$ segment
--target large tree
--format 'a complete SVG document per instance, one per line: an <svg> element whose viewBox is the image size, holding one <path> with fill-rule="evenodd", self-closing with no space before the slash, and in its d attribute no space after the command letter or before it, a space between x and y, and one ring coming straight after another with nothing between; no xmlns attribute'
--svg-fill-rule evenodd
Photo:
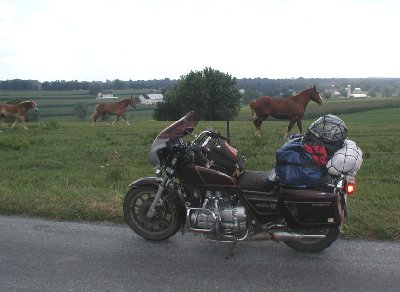
<svg viewBox="0 0 400 292"><path fill-rule="evenodd" d="M75 114L79 119L84 120L85 120L89 112L89 107L86 103L80 102L79 103L75 105L74 110Z"/></svg>
<svg viewBox="0 0 400 292"><path fill-rule="evenodd" d="M241 95L236 85L236 79L230 75L211 68L206 68L202 71L192 71L187 75L181 78L175 86L165 92L165 97L163 102L157 104L154 114L154 118L160 120L176 120L188 112L193 110L197 112L202 120L232 120L240 112L240 103Z"/></svg>

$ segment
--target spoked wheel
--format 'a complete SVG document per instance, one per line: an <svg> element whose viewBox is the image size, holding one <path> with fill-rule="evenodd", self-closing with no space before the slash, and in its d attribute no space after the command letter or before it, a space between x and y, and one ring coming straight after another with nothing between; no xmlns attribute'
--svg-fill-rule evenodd
<svg viewBox="0 0 400 292"><path fill-rule="evenodd" d="M332 228L316 228L312 229L296 230L297 232L305 234L314 235L325 235L327 238L315 240L295 241L285 241L285 244L294 249L301 252L313 253L320 252L328 247L336 240L340 233L339 227L334 227Z"/></svg>
<svg viewBox="0 0 400 292"><path fill-rule="evenodd" d="M136 188L131 190L126 194L123 207L125 220L133 231L144 238L150 240L159 241L164 240L174 235L179 230L180 226L175 205L167 199L163 200L163 205L157 205L155 209L157 213L151 218L147 218L147 213L154 198L155 198L156 190Z"/></svg>

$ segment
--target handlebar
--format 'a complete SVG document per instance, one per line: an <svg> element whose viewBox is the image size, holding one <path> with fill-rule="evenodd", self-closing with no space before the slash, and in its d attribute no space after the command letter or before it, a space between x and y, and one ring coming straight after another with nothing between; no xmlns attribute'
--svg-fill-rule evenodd
<svg viewBox="0 0 400 292"><path fill-rule="evenodd" d="M207 135L205 136L218 139L222 139L228 141L229 141L229 139L223 136L216 132L207 130L206 131L202 131L193 141L196 141L201 140L202 136Z"/></svg>
<svg viewBox="0 0 400 292"><path fill-rule="evenodd" d="M221 135L221 134L214 132L210 132L212 133L211 137L216 138L222 139L226 141L228 141L230 140L226 137Z"/></svg>

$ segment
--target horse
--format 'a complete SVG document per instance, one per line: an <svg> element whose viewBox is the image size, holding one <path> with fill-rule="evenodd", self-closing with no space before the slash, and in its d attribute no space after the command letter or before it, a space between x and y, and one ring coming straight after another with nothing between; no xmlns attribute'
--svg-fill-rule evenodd
<svg viewBox="0 0 400 292"><path fill-rule="evenodd" d="M296 122L301 134L302 132L302 124L301 120L304 115L305 110L310 100L312 100L320 105L322 104L323 100L315 85L307 89L294 96L289 97L285 99L279 99L268 96L263 96L250 102L250 108L252 112L253 122L256 128L255 135L259 137L261 136L261 122L271 116L278 119L290 120L284 136L287 140L288 135Z"/></svg>
<svg viewBox="0 0 400 292"><path fill-rule="evenodd" d="M92 125L94 125L96 121L100 114L104 117L107 114L113 115L117 115L117 116L116 120L112 123L112 125L116 125L114 124L119 121L121 115L124 119L127 125L131 125L130 124L125 115L126 108L130 105L134 110L136 108L136 104L132 97L132 95L130 98L126 98L122 100L117 102L101 103L97 104L94 111L92 115Z"/></svg>
<svg viewBox="0 0 400 292"><path fill-rule="evenodd" d="M27 128L25 124L25 117L26 113L29 109L33 109L37 112L38 111L38 107L35 101L25 101L15 105L13 104L0 104L0 113L1 123L2 127L5 127L5 123L4 120L5 116L12 116L16 118L15 122L10 126L13 127L20 121L23 125L24 129L28 129Z"/></svg>

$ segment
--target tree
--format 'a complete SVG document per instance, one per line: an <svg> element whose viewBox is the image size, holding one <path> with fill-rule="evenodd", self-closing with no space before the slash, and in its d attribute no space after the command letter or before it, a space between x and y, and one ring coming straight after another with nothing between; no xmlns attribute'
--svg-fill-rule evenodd
<svg viewBox="0 0 400 292"><path fill-rule="evenodd" d="M321 95L324 100L332 98L332 93L328 91L326 91L321 94Z"/></svg>
<svg viewBox="0 0 400 292"><path fill-rule="evenodd" d="M126 89L127 87L127 86L126 82L122 81L118 79L115 79L112 83L112 88L118 90Z"/></svg>
<svg viewBox="0 0 400 292"><path fill-rule="evenodd" d="M245 103L249 103L254 99L256 99L260 97L261 95L261 93L253 88L249 88L245 90L243 96L243 102Z"/></svg>
<svg viewBox="0 0 400 292"><path fill-rule="evenodd" d="M385 86L383 89L382 93L383 97L389 97L393 96L393 95L395 91L393 88L394 87L389 86Z"/></svg>
<svg viewBox="0 0 400 292"><path fill-rule="evenodd" d="M280 93L280 97L282 98L286 98L292 96L292 92L286 87L284 87L283 89L282 87L282 92Z"/></svg>
<svg viewBox="0 0 400 292"><path fill-rule="evenodd" d="M190 72L189 74L181 78L175 86L165 92L165 96L164 101L157 104L154 114L154 119L165 120L175 120L192 110L197 112L202 120L231 120L238 115L240 108L240 103L241 95L236 85L236 79L231 77L232 76L210 68L206 68L202 71Z"/></svg>
<svg viewBox="0 0 400 292"><path fill-rule="evenodd" d="M95 96L97 96L99 92L101 92L103 90L103 86L101 82L93 82L89 85L88 90L89 88L89 94Z"/></svg>
<svg viewBox="0 0 400 292"><path fill-rule="evenodd" d="M373 90L372 89L368 91L368 96L373 97L371 98L377 97L377 93Z"/></svg>
<svg viewBox="0 0 400 292"><path fill-rule="evenodd" d="M79 102L74 108L75 115L82 120L85 120L89 112L89 109L87 104L82 102Z"/></svg>

